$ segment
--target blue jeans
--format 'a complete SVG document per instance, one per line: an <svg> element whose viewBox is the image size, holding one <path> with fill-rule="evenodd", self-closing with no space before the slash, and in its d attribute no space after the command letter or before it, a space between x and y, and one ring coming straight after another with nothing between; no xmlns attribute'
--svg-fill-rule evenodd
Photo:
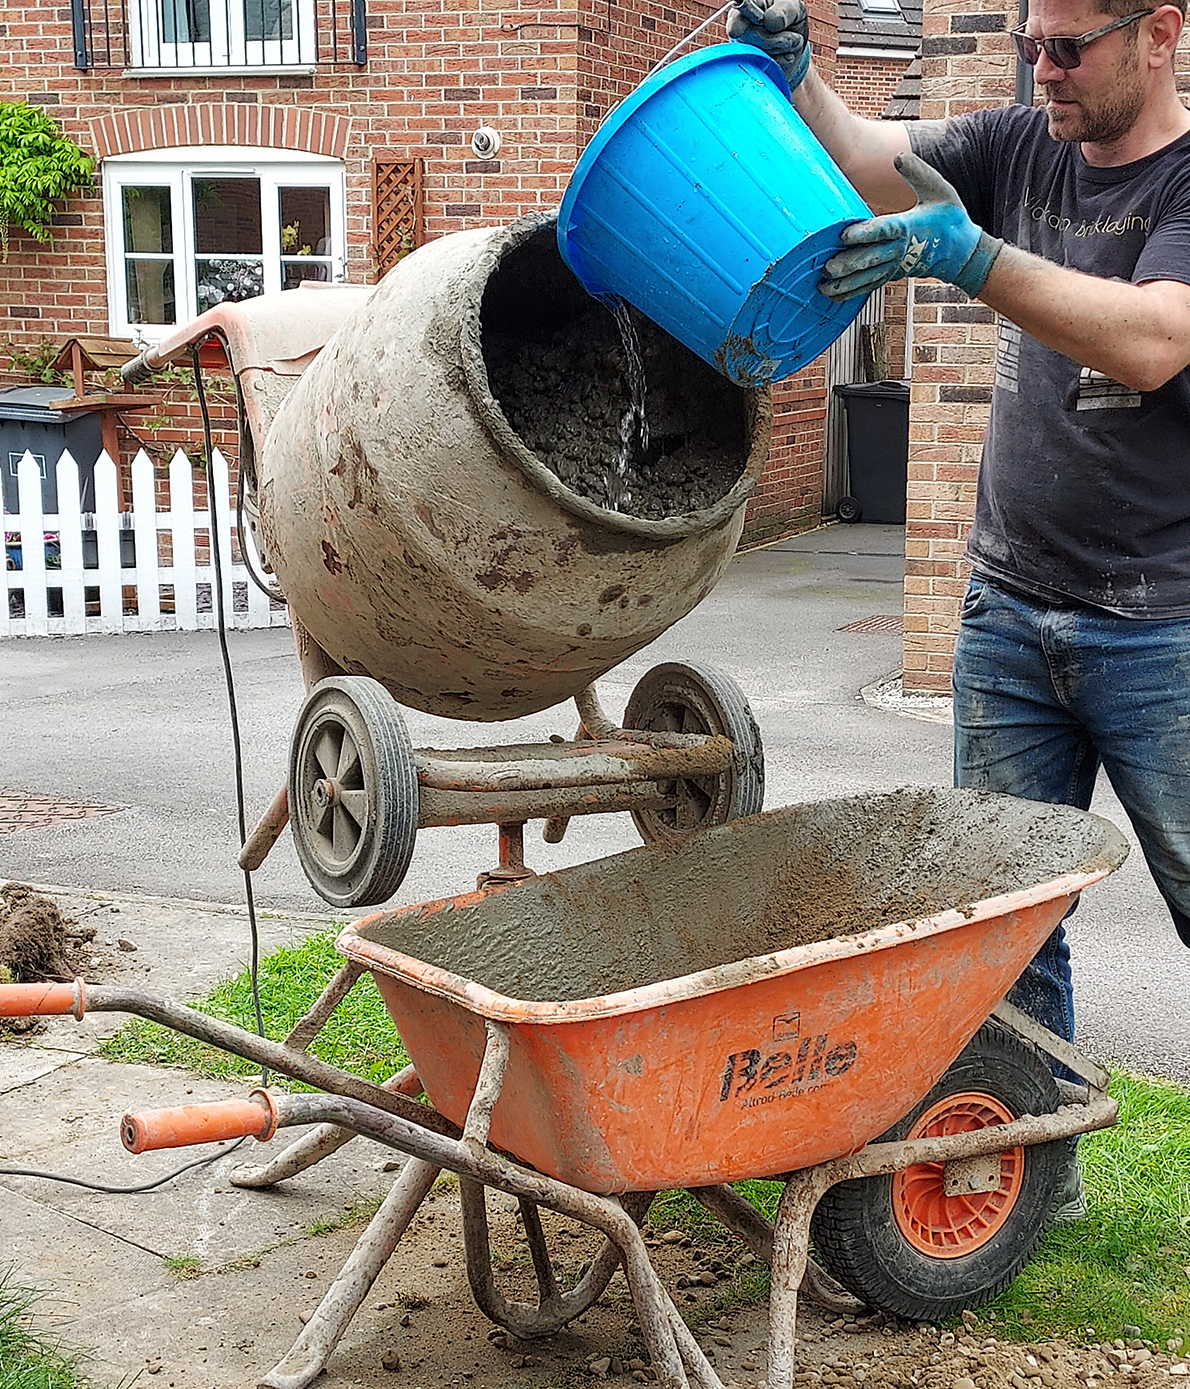
<svg viewBox="0 0 1190 1389"><path fill-rule="evenodd" d="M1150 620L1120 618L1089 608L1051 607L1018 596L974 574L964 600L954 666L955 784L1088 809L1100 765L1128 814L1182 942L1190 946L1190 619ZM1060 923L1010 993L1011 1000L1057 1034L1072 1040L1074 1021L1069 949Z"/></svg>

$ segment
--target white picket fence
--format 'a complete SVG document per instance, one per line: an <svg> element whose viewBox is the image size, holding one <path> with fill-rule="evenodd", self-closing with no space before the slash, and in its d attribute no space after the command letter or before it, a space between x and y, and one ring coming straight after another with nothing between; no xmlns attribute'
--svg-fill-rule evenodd
<svg viewBox="0 0 1190 1389"><path fill-rule="evenodd" d="M18 513L3 513L6 586L0 602L0 637L206 629L217 625L210 511L195 508L195 468L180 449L169 465L169 510L158 511L153 464L143 450L132 461L132 511L121 512L116 468L105 451L94 467L94 512L81 511L78 466L68 451L57 462L58 513L44 513L39 462L27 452L18 466ZM257 588L242 563L232 563L233 518L227 461L216 449L212 462L216 499L216 521L223 575L222 608L228 627L259 628L287 624L288 610ZM122 536L132 535L136 562L127 568L122 563ZM159 533L169 532L172 555L168 566L159 562ZM13 568L19 550L21 568Z"/></svg>

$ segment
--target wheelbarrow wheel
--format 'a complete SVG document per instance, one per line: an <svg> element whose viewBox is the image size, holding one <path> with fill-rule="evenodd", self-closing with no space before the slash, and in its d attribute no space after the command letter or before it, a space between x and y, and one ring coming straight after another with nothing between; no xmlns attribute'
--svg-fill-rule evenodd
<svg viewBox="0 0 1190 1389"><path fill-rule="evenodd" d="M985 1177L992 1189L959 1195L945 1194L945 1164L920 1164L893 1175L840 1183L825 1194L812 1219L811 1237L820 1262L845 1287L869 1305L908 1319L935 1322L988 1302L1013 1281L1040 1242L1070 1154L1066 1140L1013 1148L1000 1156L998 1181L993 1167ZM889 1141L967 1131L1008 1122L1024 1114L1052 1113L1061 1103L1054 1078L1037 1049L991 1022L985 1025L926 1098L882 1138Z"/></svg>
<svg viewBox="0 0 1190 1389"><path fill-rule="evenodd" d="M684 779L676 783L677 803L671 808L631 812L638 831L646 843L725 823L762 810L764 789L764 758L759 729L747 700L735 681L715 668L700 664L665 663L647 672L631 693L623 717L623 727L632 730L719 735L730 738L736 750L731 766L716 776Z"/></svg>
<svg viewBox="0 0 1190 1389"><path fill-rule="evenodd" d="M291 823L299 860L314 889L332 906L344 908L383 903L396 892L408 871L418 826L419 789L413 750L399 707L380 683L365 677L343 676L324 679L313 687L299 715L290 749L289 796Z"/></svg>

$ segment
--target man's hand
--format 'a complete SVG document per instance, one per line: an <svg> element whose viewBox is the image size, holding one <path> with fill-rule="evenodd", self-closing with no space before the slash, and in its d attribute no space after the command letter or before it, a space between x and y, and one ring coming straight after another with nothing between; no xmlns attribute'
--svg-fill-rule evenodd
<svg viewBox="0 0 1190 1389"><path fill-rule="evenodd" d="M739 0L729 14L726 27L729 39L751 44L759 48L778 63L787 78L791 91L799 85L805 75L810 62L809 22L804 0Z"/></svg>
<svg viewBox="0 0 1190 1389"><path fill-rule="evenodd" d="M845 249L826 263L819 291L836 301L867 293L892 280L910 277L931 277L956 285L971 297L977 297L1004 243L982 231L968 216L954 188L931 167L912 153L898 154L894 165L918 196L916 206L908 211L853 224L841 233Z"/></svg>

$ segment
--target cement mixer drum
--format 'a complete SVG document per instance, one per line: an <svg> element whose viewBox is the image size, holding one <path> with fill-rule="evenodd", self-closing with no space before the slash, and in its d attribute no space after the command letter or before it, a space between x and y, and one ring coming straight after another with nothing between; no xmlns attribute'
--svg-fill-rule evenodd
<svg viewBox="0 0 1190 1389"><path fill-rule="evenodd" d="M259 535L300 624L344 672L374 677L403 705L446 717L496 721L533 713L570 698L670 627L711 591L737 547L747 496L768 453L771 412L766 392L734 386L666 333L638 318L647 388L648 448L638 450L630 488L616 478L628 401L624 352L612 313L584 292L557 253L553 215L443 237L404 259L349 319L297 383L277 413L258 462Z"/></svg>

